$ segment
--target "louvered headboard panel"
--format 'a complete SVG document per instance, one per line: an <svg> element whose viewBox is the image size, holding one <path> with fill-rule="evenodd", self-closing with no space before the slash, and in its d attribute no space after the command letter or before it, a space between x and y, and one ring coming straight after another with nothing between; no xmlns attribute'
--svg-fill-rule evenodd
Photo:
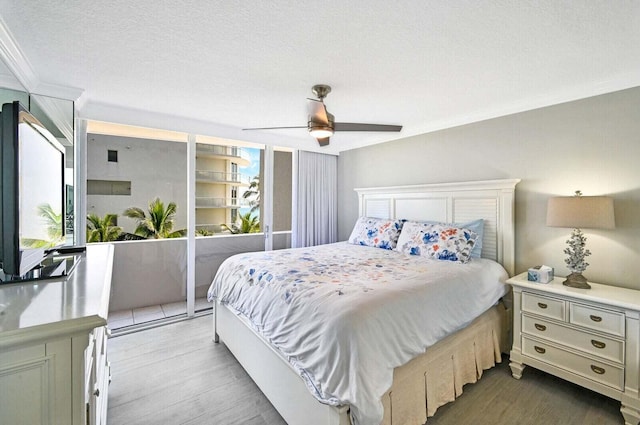
<svg viewBox="0 0 640 425"><path fill-rule="evenodd" d="M461 223L481 218L484 219L484 231L482 257L495 260L502 264L511 276L514 272L514 255L515 250L514 235L514 191L519 179L509 179L507 180L497 180L371 188L363 188L355 189L359 198L359 215L382 218L397 218L413 220L432 220Z"/></svg>

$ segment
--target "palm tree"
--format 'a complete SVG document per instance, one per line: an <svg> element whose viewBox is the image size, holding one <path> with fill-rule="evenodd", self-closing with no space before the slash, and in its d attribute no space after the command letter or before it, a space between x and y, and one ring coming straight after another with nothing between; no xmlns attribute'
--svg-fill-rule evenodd
<svg viewBox="0 0 640 425"><path fill-rule="evenodd" d="M260 209L260 180L259 176L254 176L250 184L248 189L244 192L243 197L245 199L250 199L249 204L251 208L250 212L252 213Z"/></svg>
<svg viewBox="0 0 640 425"><path fill-rule="evenodd" d="M51 248L61 244L64 240L62 233L62 213L58 214L54 212L50 204L42 204L38 206L38 215L44 219L46 225L47 239L37 239L25 238L21 239L21 243L26 246L34 248Z"/></svg>
<svg viewBox="0 0 640 425"><path fill-rule="evenodd" d="M257 216L251 216L251 212L247 212L246 214L240 214L238 222L231 225L231 227L227 226L226 224L222 224L222 227L229 231L229 232L233 234L256 233L260 232L260 223Z"/></svg>
<svg viewBox="0 0 640 425"><path fill-rule="evenodd" d="M116 225L117 221L117 214L106 213L103 219L95 214L88 214L87 219L87 234L86 239L88 243L99 242L105 242L118 240L118 238L122 232L122 228Z"/></svg>
<svg viewBox="0 0 640 425"><path fill-rule="evenodd" d="M126 209L122 215L137 220L137 225L134 234L147 239L174 238L181 237L186 234L186 229L183 229L174 231L173 228L177 207L174 202L170 202L165 209L164 203L159 198L155 198L149 203L148 210L148 214L140 208L136 207L131 207Z"/></svg>
<svg viewBox="0 0 640 425"><path fill-rule="evenodd" d="M207 229L196 229L195 233L197 237L198 236L210 236L214 235L214 232Z"/></svg>

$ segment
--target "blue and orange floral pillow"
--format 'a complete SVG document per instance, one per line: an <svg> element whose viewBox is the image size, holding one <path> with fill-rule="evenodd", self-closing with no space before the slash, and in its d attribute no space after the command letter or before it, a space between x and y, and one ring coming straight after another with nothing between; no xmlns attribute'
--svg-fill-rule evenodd
<svg viewBox="0 0 640 425"><path fill-rule="evenodd" d="M468 229L476 233L477 237L475 241L475 244L471 252L471 258L481 258L482 250L483 246L484 226L484 219L477 219L467 222L463 223L459 222L453 223L447 223L440 221L420 221L420 223L431 224L439 224L448 226L452 227Z"/></svg>
<svg viewBox="0 0 640 425"><path fill-rule="evenodd" d="M409 221L404 223L401 234L397 243L397 250L406 254L422 256L434 259L465 263L470 260L472 251L478 235L472 230L465 228L459 228L444 224L437 224L414 222Z"/></svg>
<svg viewBox="0 0 640 425"><path fill-rule="evenodd" d="M374 247L390 250L396 249L398 239L403 226L403 220L383 219L368 217L360 217L356 223L348 241L352 244Z"/></svg>

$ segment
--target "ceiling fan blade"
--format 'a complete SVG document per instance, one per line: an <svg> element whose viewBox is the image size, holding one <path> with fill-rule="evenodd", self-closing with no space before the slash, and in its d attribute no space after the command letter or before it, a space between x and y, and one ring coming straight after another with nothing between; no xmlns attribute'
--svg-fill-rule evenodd
<svg viewBox="0 0 640 425"><path fill-rule="evenodd" d="M324 138L317 138L317 140L319 144L321 147L329 145L330 139L331 138L328 137Z"/></svg>
<svg viewBox="0 0 640 425"><path fill-rule="evenodd" d="M317 124L325 125L329 125L329 118L324 104L322 101L308 98L308 104L307 102L308 110L309 120Z"/></svg>
<svg viewBox="0 0 640 425"><path fill-rule="evenodd" d="M289 126L285 127L271 127L251 128L244 128L241 130L263 130L282 129L292 129L307 128L307 126Z"/></svg>
<svg viewBox="0 0 640 425"><path fill-rule="evenodd" d="M402 125L388 125L376 124L354 123L340 123L336 122L334 125L334 131L367 131L390 132L398 132L402 130Z"/></svg>

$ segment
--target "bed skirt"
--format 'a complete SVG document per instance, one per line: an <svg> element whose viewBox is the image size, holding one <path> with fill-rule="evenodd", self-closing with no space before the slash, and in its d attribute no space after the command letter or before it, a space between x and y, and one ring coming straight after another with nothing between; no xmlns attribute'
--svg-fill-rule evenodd
<svg viewBox="0 0 640 425"><path fill-rule="evenodd" d="M428 349L424 354L395 369L392 387L383 395L384 415L382 425L422 425L427 422L427 418L434 415L437 408L451 401L462 394L463 385L475 382L481 377L483 372L501 361L501 352L507 352L509 345L511 311L500 302L472 322L469 326L447 337ZM304 382L285 359L253 330L245 319L231 312L228 308L216 304L213 320L215 341L218 335L278 411L290 424L347 425L351 423L348 412L348 406L329 406L318 402L310 393Z"/></svg>
<svg viewBox="0 0 640 425"><path fill-rule="evenodd" d="M424 354L395 369L392 387L383 397L384 411L383 425L422 425L428 422L428 417L433 416L438 407L454 400L463 393L463 385L476 382L482 375L483 371L492 367L501 362L501 353L508 351L509 315L503 304L499 303L472 322L469 326L446 338L427 350Z"/></svg>

